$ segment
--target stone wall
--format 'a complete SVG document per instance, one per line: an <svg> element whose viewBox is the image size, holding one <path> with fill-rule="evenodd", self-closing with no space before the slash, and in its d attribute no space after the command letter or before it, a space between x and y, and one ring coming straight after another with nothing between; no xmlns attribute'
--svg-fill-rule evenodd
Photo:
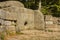
<svg viewBox="0 0 60 40"><path fill-rule="evenodd" d="M48 30L57 32L60 31L60 28L59 23L60 23L59 21L58 23L59 19L60 18L54 17L51 15L45 15L45 29Z"/></svg>

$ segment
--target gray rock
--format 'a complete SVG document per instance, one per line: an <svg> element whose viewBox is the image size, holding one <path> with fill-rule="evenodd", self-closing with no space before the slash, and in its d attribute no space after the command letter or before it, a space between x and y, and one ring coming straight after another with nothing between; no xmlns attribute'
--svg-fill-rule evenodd
<svg viewBox="0 0 60 40"><path fill-rule="evenodd" d="M5 5L2 6L6 6L7 4L5 4L5 3L8 3L8 6L9 4L12 5L12 6L9 7L5 7L5 8L0 9L1 11L0 11L0 14L3 14L1 17L2 19L5 19L5 20L13 20L13 21L16 21L16 30L20 30L21 31L21 30L31 30L31 29L37 29L38 30L38 29L44 29L44 17L43 14L39 10L31 10L31 9L28 9L23 7L18 7L18 6L15 6L15 5L13 6L13 4L12 3L15 3L15 1L13 2L13 1L7 1L0 4L3 4L4 3ZM18 2L16 2L18 4ZM9 25L11 25L9 24ZM10 3L9 2L10 2ZM12 2L12 3L11 2ZM10 3L11 3L11 4ZM20 5L21 6L21 5ZM6 23L5 24L6 24Z"/></svg>
<svg viewBox="0 0 60 40"><path fill-rule="evenodd" d="M10 20L16 20L17 14L15 11L16 11L16 7L14 10L14 7L8 7L10 8L6 8L0 9L0 16L1 14L0 18Z"/></svg>
<svg viewBox="0 0 60 40"><path fill-rule="evenodd" d="M34 12L34 25L35 23L34 27L35 25L35 29L44 29L44 15L38 10L34 10L35 14Z"/></svg>
<svg viewBox="0 0 60 40"><path fill-rule="evenodd" d="M18 23L17 27L21 29L19 30L29 30L34 28L34 11L29 9L23 8L21 8L18 14L17 21L17 25Z"/></svg>
<svg viewBox="0 0 60 40"><path fill-rule="evenodd" d="M14 6L19 7L24 7L24 6L21 2L17 1L6 1L4 2L0 2L0 8L6 8Z"/></svg>
<svg viewBox="0 0 60 40"><path fill-rule="evenodd" d="M4 24L7 25L7 26L12 24L11 21L4 21Z"/></svg>
<svg viewBox="0 0 60 40"><path fill-rule="evenodd" d="M16 20L17 21L16 24L17 22L17 27L21 29L19 30L22 30L29 29L27 30L32 29L44 29L44 17L42 13L40 11L36 10L33 11L33 10L20 7L21 8L15 7L10 7L8 8L3 8L2 11L5 15L6 16L2 18L8 20ZM9 15L9 16L8 17L8 15Z"/></svg>

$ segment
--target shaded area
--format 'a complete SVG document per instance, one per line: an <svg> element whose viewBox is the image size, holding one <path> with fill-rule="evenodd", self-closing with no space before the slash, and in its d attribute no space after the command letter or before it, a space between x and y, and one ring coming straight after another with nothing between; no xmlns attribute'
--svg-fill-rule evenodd
<svg viewBox="0 0 60 40"><path fill-rule="evenodd" d="M0 0L0 2L6 1L8 0Z"/></svg>

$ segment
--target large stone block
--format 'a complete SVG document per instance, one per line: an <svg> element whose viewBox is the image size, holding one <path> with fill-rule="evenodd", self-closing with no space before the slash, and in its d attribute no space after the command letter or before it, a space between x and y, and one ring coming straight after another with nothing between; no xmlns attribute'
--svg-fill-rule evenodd
<svg viewBox="0 0 60 40"><path fill-rule="evenodd" d="M11 21L4 21L4 24L7 25L11 25L12 24Z"/></svg>
<svg viewBox="0 0 60 40"><path fill-rule="evenodd" d="M20 30L31 29L44 29L44 17L42 13L40 11L36 10L34 11L30 9L23 8L21 7L22 8L14 7L11 7L7 8L3 8L1 14L2 14L3 12L4 16L0 17L7 20L16 20L17 22L16 21L17 25L16 28L19 29L20 27ZM9 15L9 16L8 17L8 15Z"/></svg>
<svg viewBox="0 0 60 40"><path fill-rule="evenodd" d="M35 12L34 15L34 25L35 29L44 29L45 28L44 25L44 15L38 10L33 11Z"/></svg>
<svg viewBox="0 0 60 40"><path fill-rule="evenodd" d="M0 19L0 25L4 25L4 20L2 19Z"/></svg>
<svg viewBox="0 0 60 40"><path fill-rule="evenodd" d="M10 20L16 20L17 14L14 10L13 8L15 7L11 7L9 8L0 9L0 16L1 14L0 18Z"/></svg>
<svg viewBox="0 0 60 40"><path fill-rule="evenodd" d="M0 2L0 9L3 8L12 7L13 6L20 7L24 7L24 6L21 2L17 1L6 1L4 2Z"/></svg>
<svg viewBox="0 0 60 40"><path fill-rule="evenodd" d="M16 21L16 28L17 30L19 29L19 30L27 30L27 29L30 30L30 29L44 29L44 17L43 14L39 10L31 10L31 9L28 9L23 7L18 7L18 6L10 6L10 7L4 7L4 8L0 9L1 10L0 13L2 16L0 18L4 19L4 20L13 20ZM0 4L3 4L4 3L5 4L5 6L7 5L13 5L11 2L15 3L15 1L14 2L13 1L7 1ZM10 22L8 22L8 25L12 24ZM7 24L6 22L5 24ZM8 4L5 3L8 3ZM9 2L9 3L8 2ZM18 3L17 3L18 4ZM4 5L3 5L4 6Z"/></svg>
<svg viewBox="0 0 60 40"><path fill-rule="evenodd" d="M17 27L21 29L19 30L24 30L29 29L27 30L32 29L33 29L34 25L34 14L33 10L30 10L25 8L21 8L19 14L18 12L17 23Z"/></svg>

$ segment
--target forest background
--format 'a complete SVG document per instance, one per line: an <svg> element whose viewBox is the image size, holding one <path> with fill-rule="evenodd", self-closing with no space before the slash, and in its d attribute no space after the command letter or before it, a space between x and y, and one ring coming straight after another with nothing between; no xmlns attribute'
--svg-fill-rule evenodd
<svg viewBox="0 0 60 40"><path fill-rule="evenodd" d="M20 1L24 4L26 8L32 9L35 10L39 8L39 2L41 2L41 6L42 4L41 9L41 10L44 15L52 15L56 17L60 17L60 0L18 0Z"/></svg>

